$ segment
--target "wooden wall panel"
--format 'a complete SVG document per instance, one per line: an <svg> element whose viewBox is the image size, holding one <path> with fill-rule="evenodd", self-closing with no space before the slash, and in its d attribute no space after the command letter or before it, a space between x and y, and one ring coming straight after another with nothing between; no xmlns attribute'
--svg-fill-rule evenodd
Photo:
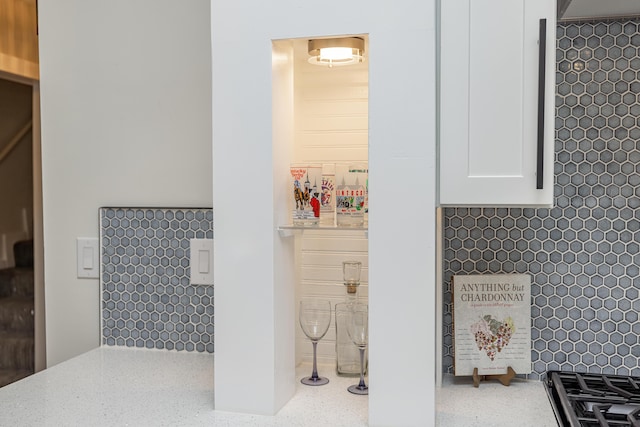
<svg viewBox="0 0 640 427"><path fill-rule="evenodd" d="M37 30L37 16L35 0L0 0L0 71L6 73L20 77L35 80L39 79L38 39Z"/></svg>

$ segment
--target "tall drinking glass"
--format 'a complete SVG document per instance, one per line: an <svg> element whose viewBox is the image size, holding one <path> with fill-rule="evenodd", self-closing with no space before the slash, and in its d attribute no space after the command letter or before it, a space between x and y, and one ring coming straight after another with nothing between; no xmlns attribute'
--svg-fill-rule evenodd
<svg viewBox="0 0 640 427"><path fill-rule="evenodd" d="M360 279L362 264L360 261L355 261L350 260L346 261L343 261L343 280L346 285L357 285L360 283Z"/></svg>
<svg viewBox="0 0 640 427"><path fill-rule="evenodd" d="M299 321L303 331L313 344L313 367L311 376L303 378L301 382L307 385L317 386L326 384L330 381L327 378L318 376L317 367L317 344L320 339L324 337L328 330L331 319L331 302L328 300L312 299L304 299L300 301L299 314Z"/></svg>
<svg viewBox="0 0 640 427"><path fill-rule="evenodd" d="M356 303L349 312L348 317L347 329L350 337L354 344L358 347L360 354L360 379L359 384L350 386L348 387L348 391L354 394L363 395L368 395L368 387L365 383L364 376L365 365L364 364L364 358L365 352L368 342L368 307L366 304Z"/></svg>

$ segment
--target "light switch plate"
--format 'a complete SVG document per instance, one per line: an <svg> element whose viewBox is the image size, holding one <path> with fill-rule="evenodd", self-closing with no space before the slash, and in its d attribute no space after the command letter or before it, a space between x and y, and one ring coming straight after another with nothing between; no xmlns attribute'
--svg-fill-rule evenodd
<svg viewBox="0 0 640 427"><path fill-rule="evenodd" d="M213 285L213 239L190 239L190 260L191 284L209 285Z"/></svg>
<svg viewBox="0 0 640 427"><path fill-rule="evenodd" d="M99 278L99 238L77 238L77 278Z"/></svg>

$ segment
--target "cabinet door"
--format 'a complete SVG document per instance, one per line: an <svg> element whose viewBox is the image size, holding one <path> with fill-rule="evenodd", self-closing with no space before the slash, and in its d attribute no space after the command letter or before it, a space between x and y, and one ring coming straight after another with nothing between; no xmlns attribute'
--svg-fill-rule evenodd
<svg viewBox="0 0 640 427"><path fill-rule="evenodd" d="M440 25L440 204L448 205L551 205L553 198L553 159L555 68L555 0L442 0L441 4ZM546 19L546 49L539 49L542 19ZM541 56L544 61L544 80L540 79L539 67ZM544 112L539 114L539 100L544 94ZM543 121L539 147L538 134L539 119Z"/></svg>

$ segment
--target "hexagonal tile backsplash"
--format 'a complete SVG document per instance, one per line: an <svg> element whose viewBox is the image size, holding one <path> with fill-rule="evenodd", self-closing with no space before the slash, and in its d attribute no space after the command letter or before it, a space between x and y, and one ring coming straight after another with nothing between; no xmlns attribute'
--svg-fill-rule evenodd
<svg viewBox="0 0 640 427"><path fill-rule="evenodd" d="M213 213L211 209L106 208L100 208L102 317L102 342L106 345L205 352L214 353L214 305L213 286L190 285L189 247L191 238L213 238Z"/></svg>
<svg viewBox="0 0 640 427"><path fill-rule="evenodd" d="M537 378L548 369L564 369L580 371L640 375L640 323L637 316L640 311L640 94L640 20L592 23L568 23L557 26L557 73L554 207L550 209L478 208L446 208L444 214L445 289L443 366L447 372L452 372L453 357L450 278L454 274L526 273L532 276L532 377Z"/></svg>

